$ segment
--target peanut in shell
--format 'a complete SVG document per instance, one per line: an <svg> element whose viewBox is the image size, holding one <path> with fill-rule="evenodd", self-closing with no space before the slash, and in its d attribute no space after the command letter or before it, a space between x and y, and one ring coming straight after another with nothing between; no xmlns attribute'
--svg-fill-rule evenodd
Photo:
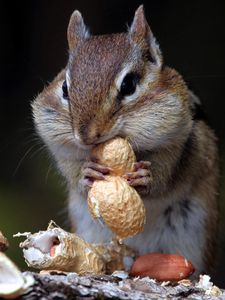
<svg viewBox="0 0 225 300"><path fill-rule="evenodd" d="M96 146L92 151L92 155L97 161L100 164L111 168L109 176L105 176L105 180L96 180L93 185L88 194L88 206L91 213L94 218L101 218L104 222L115 234L117 239L121 240L135 235L143 230L145 222L145 208L141 199L135 189L129 186L127 182L122 176L129 172L133 172L136 159L133 149L127 140L120 137L116 137Z"/></svg>
<svg viewBox="0 0 225 300"><path fill-rule="evenodd" d="M145 208L141 199L136 190L128 185L125 179L124 179L119 176L106 176L106 180L95 181L88 195L88 206L91 213L94 218L102 218L107 226L115 233L118 239L122 239L133 236L143 230L145 222Z"/></svg>
<svg viewBox="0 0 225 300"><path fill-rule="evenodd" d="M106 166L111 168L110 175L121 176L122 176L128 172L130 172L134 171L134 163L136 162L136 158L133 150L131 146L127 140L120 137L116 137L112 139L98 145L92 150L92 156L96 159L98 163Z"/></svg>

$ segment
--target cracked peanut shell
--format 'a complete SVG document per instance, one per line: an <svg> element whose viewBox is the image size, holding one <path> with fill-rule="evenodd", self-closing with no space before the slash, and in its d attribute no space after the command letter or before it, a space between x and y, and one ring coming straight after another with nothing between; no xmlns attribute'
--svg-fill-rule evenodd
<svg viewBox="0 0 225 300"><path fill-rule="evenodd" d="M21 273L17 266L14 263L11 259L4 254L5 253L0 252L0 298L9 299L14 299L18 297L24 293L28 288L34 284L34 279L32 275L26 274Z"/></svg>
<svg viewBox="0 0 225 300"><path fill-rule="evenodd" d="M129 270L136 256L136 252L127 246L119 243L115 240L110 243L104 244L91 244L85 241L74 233L70 233L57 226L55 222L51 221L46 231L42 231L32 234L28 232L15 234L14 237L19 237L24 236L28 238L19 245L23 248L23 252L27 265L42 270L52 270L66 272L75 272L81 275L93 273L96 274L110 274L116 270Z"/></svg>
<svg viewBox="0 0 225 300"><path fill-rule="evenodd" d="M27 238L24 242L20 243L20 247L23 248L23 253L28 266L44 270L58 270L68 272L76 272L81 275L89 273L100 274L104 273L105 269L105 263L101 257L91 244L88 243L75 234L65 231L61 228L51 221L46 231L40 231L34 234L28 233L13 235L16 236L26 236Z"/></svg>

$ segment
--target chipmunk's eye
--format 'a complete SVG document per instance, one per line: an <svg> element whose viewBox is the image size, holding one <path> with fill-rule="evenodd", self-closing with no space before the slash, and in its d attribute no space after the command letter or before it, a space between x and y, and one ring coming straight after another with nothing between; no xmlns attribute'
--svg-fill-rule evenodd
<svg viewBox="0 0 225 300"><path fill-rule="evenodd" d="M121 85L120 90L120 95L124 97L124 96L128 96L133 94L135 92L138 81L139 83L140 77L138 74L134 73L128 73L124 78Z"/></svg>
<svg viewBox="0 0 225 300"><path fill-rule="evenodd" d="M62 85L63 97L63 98L68 99L68 90L66 81L65 79Z"/></svg>

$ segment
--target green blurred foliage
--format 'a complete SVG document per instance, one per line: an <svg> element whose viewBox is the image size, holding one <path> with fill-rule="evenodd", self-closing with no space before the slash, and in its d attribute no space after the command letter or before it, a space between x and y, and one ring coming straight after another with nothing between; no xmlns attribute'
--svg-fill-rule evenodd
<svg viewBox="0 0 225 300"><path fill-rule="evenodd" d="M62 183L63 181L53 170L49 170L49 161L43 158L45 156L40 156L30 161L29 165L30 167L30 181L33 184L28 186L15 184L9 185L0 185L0 229L8 239L10 244L8 255L23 269L27 269L22 256L22 251L18 246L22 238L13 238L13 234L20 232L35 232L46 229L48 222L52 219L57 223L67 229L69 229L69 223L67 222L66 209L66 202L65 187Z"/></svg>

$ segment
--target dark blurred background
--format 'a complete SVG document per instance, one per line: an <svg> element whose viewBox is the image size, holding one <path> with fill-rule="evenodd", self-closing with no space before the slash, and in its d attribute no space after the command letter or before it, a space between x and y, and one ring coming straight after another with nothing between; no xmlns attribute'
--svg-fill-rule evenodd
<svg viewBox="0 0 225 300"><path fill-rule="evenodd" d="M71 0L6 1L2 0L0 6L1 65L0 74L1 78L0 129L0 229L9 237L11 244L9 254L22 268L26 268L18 244L18 240L12 238L12 234L25 231L35 231L45 228L49 220L53 219L68 230L68 222L66 212L66 193L62 178L57 174L52 161L43 145L34 132L30 103L43 88L65 65L67 61L67 50L66 31L69 18L74 9L79 9L82 13L86 23L93 34L108 33L124 31L131 22L135 11L139 4L144 3L147 18L155 35L160 43L166 63L174 67L182 74L189 85L200 97L213 127L218 135L221 158L221 177L220 202L221 230L218 234L219 248L219 259L214 278L214 282L221 287L225 287L225 241L224 237L225 217L225 186L224 182L225 172L225 135L224 108L225 98L224 94L225 78L225 1L221 0L207 1L152 0L144 1L126 0L103 1Z"/></svg>

